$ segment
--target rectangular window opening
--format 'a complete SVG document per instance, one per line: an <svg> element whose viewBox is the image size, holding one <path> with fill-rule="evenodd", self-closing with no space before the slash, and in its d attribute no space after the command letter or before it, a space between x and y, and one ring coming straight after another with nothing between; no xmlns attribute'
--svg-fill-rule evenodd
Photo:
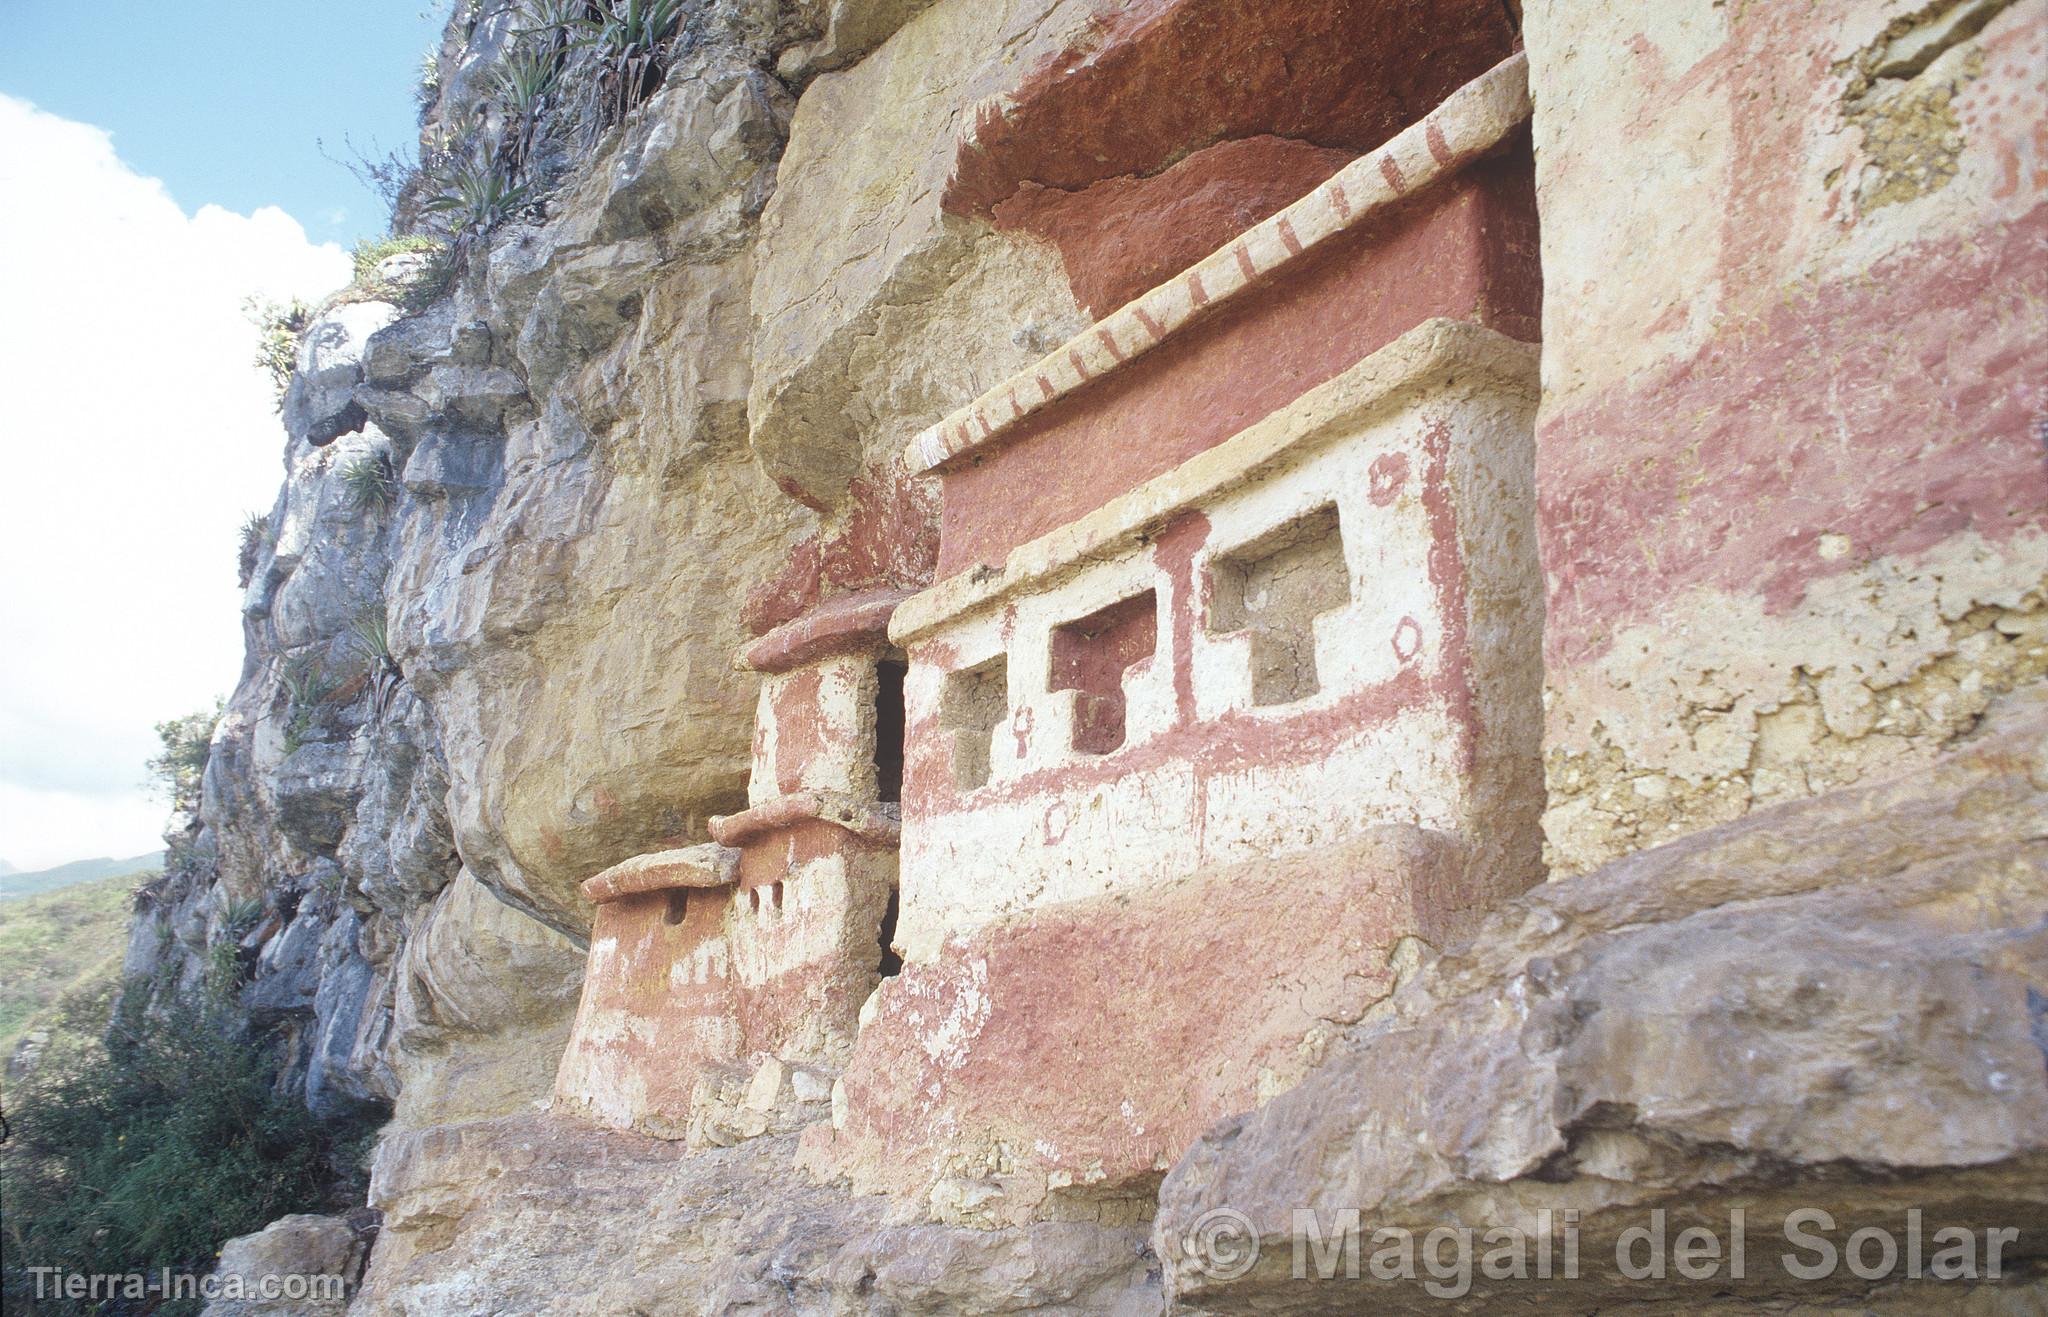
<svg viewBox="0 0 2048 1317"><path fill-rule="evenodd" d="M878 664L874 713L875 761L878 802L897 803L901 801L904 758L906 713L904 687L908 667L902 660L886 659Z"/></svg>

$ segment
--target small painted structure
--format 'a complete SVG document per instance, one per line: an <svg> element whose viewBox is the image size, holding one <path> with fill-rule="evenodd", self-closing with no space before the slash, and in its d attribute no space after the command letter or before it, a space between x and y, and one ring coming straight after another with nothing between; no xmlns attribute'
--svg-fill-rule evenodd
<svg viewBox="0 0 2048 1317"><path fill-rule="evenodd" d="M740 1051L739 1013L732 982L729 926L738 876L738 854L714 844L636 857L585 882L584 890L596 906L585 985L572 1035L557 1072L557 1102L601 1124L678 1138L685 1132L696 1087L712 1068L737 1061Z"/></svg>
<svg viewBox="0 0 2048 1317"><path fill-rule="evenodd" d="M582 1003L557 1079L557 1102L600 1123L670 1137L705 1136L705 1115L762 1072L835 1073L850 1056L860 1008L893 960L887 926L895 906L901 764L901 665L888 662L885 629L898 594L842 599L755 642L740 661L763 674L748 810L711 820L711 844L632 859L586 882L585 891L598 906Z"/></svg>
<svg viewBox="0 0 2048 1317"><path fill-rule="evenodd" d="M1535 350L1477 326L1442 319L1425 324L1259 424L1011 555L1003 571L954 577L899 609L893 635L911 655L902 940L911 961L931 958L942 940L1031 907L1146 888L1212 866L1331 845L1379 823L1410 823L1465 838L1479 885L1497 894L1535 882L1537 596L1529 502Z"/></svg>

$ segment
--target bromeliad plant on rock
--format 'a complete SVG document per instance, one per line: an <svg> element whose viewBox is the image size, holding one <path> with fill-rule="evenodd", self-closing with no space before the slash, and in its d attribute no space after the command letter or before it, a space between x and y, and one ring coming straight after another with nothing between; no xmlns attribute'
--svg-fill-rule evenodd
<svg viewBox="0 0 2048 1317"><path fill-rule="evenodd" d="M356 457L343 466L340 475L352 506L357 512L382 511L390 506L398 493L398 482L388 457L381 451Z"/></svg>
<svg viewBox="0 0 2048 1317"><path fill-rule="evenodd" d="M488 144L464 159L458 159L445 168L443 190L428 200L423 207L426 214L443 217L453 258L460 262L500 224L518 212L531 197L531 184L517 180L513 163Z"/></svg>
<svg viewBox="0 0 2048 1317"><path fill-rule="evenodd" d="M238 588L246 589L253 579L263 549L275 546L275 538L269 513L250 513L240 527L237 555Z"/></svg>
<svg viewBox="0 0 2048 1317"><path fill-rule="evenodd" d="M371 694L373 721L381 724L397 694L404 676L390 648L387 617L380 604L368 609L351 624L350 635L353 646L363 663L363 675Z"/></svg>
<svg viewBox="0 0 2048 1317"><path fill-rule="evenodd" d="M598 110L598 130L623 120L631 110L658 90L679 46L686 45L683 32L684 0L601 0L575 24L574 48L588 55L588 70Z"/></svg>
<svg viewBox="0 0 2048 1317"><path fill-rule="evenodd" d="M547 184L540 147L545 140L588 147L658 91L676 60L694 44L690 0L526 0L511 48L503 55L470 127L444 146L427 168L434 186L422 209L448 240L451 259L460 264L496 228L534 205Z"/></svg>
<svg viewBox="0 0 2048 1317"><path fill-rule="evenodd" d="M551 43L524 42L514 48L497 69L493 80L494 99L504 118L502 129L505 157L510 170L515 173L526 169L544 121L551 109L560 74L563 52Z"/></svg>
<svg viewBox="0 0 2048 1317"><path fill-rule="evenodd" d="M307 653L288 659L280 669L280 684L286 698L284 748L287 754L295 753L321 724L324 707L334 693L335 687L318 658Z"/></svg>

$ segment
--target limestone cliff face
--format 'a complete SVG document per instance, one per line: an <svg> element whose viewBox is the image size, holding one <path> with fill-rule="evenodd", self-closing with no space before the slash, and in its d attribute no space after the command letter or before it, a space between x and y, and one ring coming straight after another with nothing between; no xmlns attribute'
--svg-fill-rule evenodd
<svg viewBox="0 0 2048 1317"><path fill-rule="evenodd" d="M2048 1257L2040 306L2048 304L2037 104L2048 17L2029 3L1767 5L1276 0L705 0L661 89L586 152L555 147L549 192L481 243L443 295L409 310L377 299L337 304L304 333L284 407L286 473L244 600L246 663L215 738L201 804L136 922L127 969L195 986L223 937L248 966L245 1006L316 1110L387 1112L370 1204L384 1214L355 1311L836 1314L1434 1311L1432 1289L1325 1272L1316 1229L1363 1212L1367 1230L1527 1227L1536 1213L1574 1211L1610 1256L1616 1234L1658 1210L1827 1208L1843 1233L1908 1207L1970 1227L2027 1225L2013 1275ZM585 986L593 874L708 842L712 818L785 802L762 765L817 766L793 709L877 735L854 663L788 676L824 630L922 591L1005 602L910 652L906 790L955 798L957 708L921 695L952 646L1005 652L1033 607L1109 560L1119 504L1140 475L1160 495L1126 527L1139 562L1193 569L1200 513L1155 534L1182 489L1149 460L1250 394L1286 435L1389 409L1377 382L1452 362L1412 392L1506 456L1413 522L1469 516L1477 644L1465 696L1420 734L1390 722L1353 782L1301 798L1246 787L1240 836L1168 845L1127 833L1131 804L1094 835L1031 798L971 800L924 888L902 886L828 1065L730 1063L669 1140L598 1127L552 1097ZM1222 383L1155 385L1167 438L1120 439L1113 426L1044 467L978 453L951 507L904 451L917 432L1008 387L1008 420L1056 385L1029 374L1118 308L1334 177L1387 188L1390 282L1195 320ZM1844 1303L1923 1311L1926 1291L1842 1273L1804 1288L1516 1282L1480 1288L1471 1311L1581 1311L1594 1306ZM509 0L458 7L426 124L440 130L481 107L521 20ZM1421 171L1468 164L1457 122L1387 141L1481 76L1507 69L1519 117L1497 123L1471 190L1395 208ZM1469 812L1407 806L1428 782L1485 764ZM1321 385L1324 341L1376 334L1357 373ZM1393 465L1355 476L1352 510L1400 501ZM1157 712L1221 699L1160 665ZM1476 237L1468 285L1427 224ZM1054 597L1038 611L1064 632L1104 600ZM1322 838L1309 821L1380 810L1364 836ZM1244 477L1281 500L1280 441ZM1460 716L1493 721L1494 740L1459 747ZM1052 848L1069 833L1107 839L1079 862ZM1433 548L1373 560L1463 570ZM1077 1173L1051 1143L1110 1149ZM2011 1290L1949 1288L1997 1311Z"/></svg>

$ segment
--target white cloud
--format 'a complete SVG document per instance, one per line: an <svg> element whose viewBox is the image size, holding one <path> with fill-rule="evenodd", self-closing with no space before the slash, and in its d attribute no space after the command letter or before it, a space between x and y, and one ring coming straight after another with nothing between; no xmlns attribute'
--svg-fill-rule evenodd
<svg viewBox="0 0 2048 1317"><path fill-rule="evenodd" d="M282 438L267 379L251 364L257 338L241 307L248 296L315 298L347 281L349 259L335 244L312 245L297 221L274 207L245 216L207 205L188 217L160 184L121 163L106 132L0 98L0 406L0 746L0 857L26 869L99 854L127 855L153 849L166 810L143 793L144 761L157 748L152 724L206 705L233 687L243 652L234 561L238 527L246 512L268 510L281 477Z"/></svg>

